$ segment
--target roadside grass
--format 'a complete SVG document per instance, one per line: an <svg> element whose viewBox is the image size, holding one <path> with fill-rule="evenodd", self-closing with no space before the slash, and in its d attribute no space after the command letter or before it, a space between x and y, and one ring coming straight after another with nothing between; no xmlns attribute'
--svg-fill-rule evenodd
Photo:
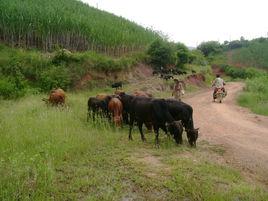
<svg viewBox="0 0 268 201"><path fill-rule="evenodd" d="M268 99L267 94L265 100L260 100L263 98L260 98L260 94L259 94L256 92L244 92L239 96L238 101L239 105L249 108L251 111L257 114L264 115L268 116Z"/></svg>
<svg viewBox="0 0 268 201"><path fill-rule="evenodd" d="M255 113L268 116L268 84L267 86L268 79L268 74L264 74L261 76L250 79L246 81L246 86L244 90L240 95L238 98L238 102L241 106L249 108L249 109Z"/></svg>
<svg viewBox="0 0 268 201"><path fill-rule="evenodd" d="M108 200L250 200L263 201L268 199L268 192L256 184L247 182L238 171L214 161L212 156L221 157L221 151L200 142L196 149L190 148L185 138L184 145L178 146L161 133L160 149L154 147L154 135L146 133L147 143L141 142L137 127L133 132L134 141L128 141L128 127L116 128L104 120L97 118L96 122L86 121L87 101L88 97L100 92L100 88L93 91L68 94L67 107L61 108L47 107L41 100L44 94L28 96L15 101L1 101L0 108L0 200ZM110 88L103 90L110 93Z"/></svg>

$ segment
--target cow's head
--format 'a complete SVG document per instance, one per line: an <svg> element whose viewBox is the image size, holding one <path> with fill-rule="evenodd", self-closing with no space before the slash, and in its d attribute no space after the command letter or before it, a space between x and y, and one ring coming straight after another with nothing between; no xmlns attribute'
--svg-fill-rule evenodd
<svg viewBox="0 0 268 201"><path fill-rule="evenodd" d="M192 146L196 147L196 143L198 136L198 132L199 128L196 129L192 128L194 129L186 129L187 136L189 144Z"/></svg>

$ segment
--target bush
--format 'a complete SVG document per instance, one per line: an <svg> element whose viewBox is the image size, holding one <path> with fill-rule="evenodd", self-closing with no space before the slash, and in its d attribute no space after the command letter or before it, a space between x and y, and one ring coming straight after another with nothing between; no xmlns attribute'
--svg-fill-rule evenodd
<svg viewBox="0 0 268 201"><path fill-rule="evenodd" d="M25 95L26 91L26 83L22 80L18 78L10 77L0 77L0 97L4 99L12 99L21 97Z"/></svg>
<svg viewBox="0 0 268 201"><path fill-rule="evenodd" d="M202 52L199 50L193 50L190 52L189 61L192 65L193 64L197 65L206 66L208 63Z"/></svg>
<svg viewBox="0 0 268 201"><path fill-rule="evenodd" d="M52 63L56 65L58 65L64 63L73 62L78 61L78 59L74 57L74 56L69 50L65 49L61 49L57 51L56 52L53 58L52 59Z"/></svg>
<svg viewBox="0 0 268 201"><path fill-rule="evenodd" d="M200 44L197 48L198 50L202 51L205 56L207 57L207 56L216 54L221 52L222 50L222 48L219 42L215 41L207 41L209 42L204 42Z"/></svg>
<svg viewBox="0 0 268 201"><path fill-rule="evenodd" d="M155 40L150 46L147 52L150 57L150 62L154 67L159 68L162 66L162 67L166 67L169 64L174 63L174 58L175 60L174 53L171 48L168 44L161 40Z"/></svg>
<svg viewBox="0 0 268 201"><path fill-rule="evenodd" d="M221 65L220 67L222 68L227 75L232 77L233 78L242 78L240 79L252 78L260 76L263 74L261 71L254 68L242 68L232 67L228 65Z"/></svg>
<svg viewBox="0 0 268 201"><path fill-rule="evenodd" d="M43 91L48 91L54 88L60 87L61 88L65 89L65 90L71 87L71 80L70 73L68 69L61 66L54 66L50 67L41 73L39 81L40 87Z"/></svg>

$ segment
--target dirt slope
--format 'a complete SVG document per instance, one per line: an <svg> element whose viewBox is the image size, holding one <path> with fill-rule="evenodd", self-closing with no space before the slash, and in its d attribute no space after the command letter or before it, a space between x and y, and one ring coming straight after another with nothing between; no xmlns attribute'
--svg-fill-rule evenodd
<svg viewBox="0 0 268 201"><path fill-rule="evenodd" d="M227 162L231 163L248 174L257 175L259 179L267 185L268 183L268 117L253 114L246 109L240 107L235 104L235 99L237 95L242 89L244 84L235 82L237 83L228 83L226 87L228 95L222 104L212 102L212 95L211 97L212 90L206 90L186 97L184 101L192 105L194 109L194 115L195 127L200 127L200 140L205 140L213 143L223 145L226 149L224 156Z"/></svg>

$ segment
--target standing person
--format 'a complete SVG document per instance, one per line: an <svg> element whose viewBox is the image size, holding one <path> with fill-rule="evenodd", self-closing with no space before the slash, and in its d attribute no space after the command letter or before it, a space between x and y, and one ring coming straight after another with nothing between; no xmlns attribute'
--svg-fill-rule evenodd
<svg viewBox="0 0 268 201"><path fill-rule="evenodd" d="M178 79L174 79L175 84L174 85L173 89L172 96L174 96L175 99L181 101L181 99L184 94L184 87L181 80L180 82Z"/></svg>
<svg viewBox="0 0 268 201"><path fill-rule="evenodd" d="M217 78L213 81L212 86L213 87L214 85L213 97L213 101L215 101L215 96L216 92L220 89L225 93L226 92L224 87L225 83L223 79L221 78L219 74L217 74L216 77Z"/></svg>

